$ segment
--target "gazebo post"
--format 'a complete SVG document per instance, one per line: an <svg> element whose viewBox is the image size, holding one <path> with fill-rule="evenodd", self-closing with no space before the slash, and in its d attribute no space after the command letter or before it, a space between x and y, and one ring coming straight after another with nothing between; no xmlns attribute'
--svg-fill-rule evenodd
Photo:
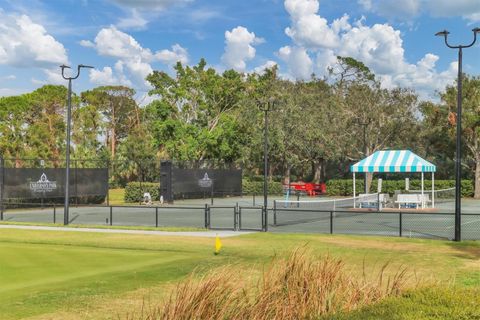
<svg viewBox="0 0 480 320"><path fill-rule="evenodd" d="M356 208L356 181L355 172L353 172L353 196L354 204L354 208Z"/></svg>
<svg viewBox="0 0 480 320"><path fill-rule="evenodd" d="M432 208L436 207L435 206L435 202L434 191L435 190L434 183L435 179L434 181L434 173L432 170L432 185L431 189L432 195Z"/></svg>
<svg viewBox="0 0 480 320"><path fill-rule="evenodd" d="M421 188L422 204L422 209L426 208L425 207L424 192L424 173L422 170L421 175Z"/></svg>

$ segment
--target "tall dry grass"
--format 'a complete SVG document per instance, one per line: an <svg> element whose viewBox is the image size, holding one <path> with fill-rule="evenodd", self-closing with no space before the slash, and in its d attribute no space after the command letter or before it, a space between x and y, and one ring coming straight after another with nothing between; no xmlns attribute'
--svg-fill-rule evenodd
<svg viewBox="0 0 480 320"><path fill-rule="evenodd" d="M375 275L368 278L365 274L359 278L347 272L342 261L328 256L317 258L307 250L297 249L286 258L275 258L256 281L244 275L253 274L247 271L241 272L235 267L223 267L200 277L194 274L178 285L167 300L161 305L131 319L154 320L226 319L311 319L341 311L349 311L374 302L389 296L401 294L406 285L406 269L401 269L392 276L386 276L387 264Z"/></svg>

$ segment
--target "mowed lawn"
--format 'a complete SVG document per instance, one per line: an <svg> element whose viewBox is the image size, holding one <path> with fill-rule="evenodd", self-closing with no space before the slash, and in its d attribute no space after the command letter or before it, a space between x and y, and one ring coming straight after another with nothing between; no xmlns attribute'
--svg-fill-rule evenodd
<svg viewBox="0 0 480 320"><path fill-rule="evenodd" d="M168 295L178 282L193 270L200 272L229 263L244 270L247 276L253 270L259 270L275 256L282 255L303 245L319 256L326 254L343 259L349 271L359 275L376 275L385 263L389 264L387 273L393 274L403 267L407 267L412 289L419 281L445 288L457 287L474 293L480 285L480 242L457 243L442 241L375 237L314 235L296 235L260 233L222 239L224 247L221 255L213 256L214 240L209 238L170 237L147 235L84 233L53 231L9 230L5 229L0 231L0 319L125 319L127 314L138 313L144 308L149 308L158 304L160 300Z"/></svg>

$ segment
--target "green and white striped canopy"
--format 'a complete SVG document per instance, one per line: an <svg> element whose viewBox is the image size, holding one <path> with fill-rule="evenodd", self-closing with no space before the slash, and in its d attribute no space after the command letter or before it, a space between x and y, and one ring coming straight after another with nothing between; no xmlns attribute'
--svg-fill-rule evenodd
<svg viewBox="0 0 480 320"><path fill-rule="evenodd" d="M408 150L388 150L384 151L378 151L350 167L351 172L429 172L436 172L436 166Z"/></svg>

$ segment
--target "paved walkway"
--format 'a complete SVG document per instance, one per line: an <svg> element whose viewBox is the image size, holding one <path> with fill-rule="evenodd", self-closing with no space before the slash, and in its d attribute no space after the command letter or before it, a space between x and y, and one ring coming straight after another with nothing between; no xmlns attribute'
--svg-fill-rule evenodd
<svg viewBox="0 0 480 320"><path fill-rule="evenodd" d="M210 231L196 231L188 232L159 231L137 230L114 229L92 228L77 228L59 227L37 226L8 225L0 225L0 229L12 229L35 230L55 231L84 232L112 233L127 234L137 234L150 235L171 236L196 237L206 237L213 238L217 235L222 238L238 236L240 235L253 233L254 232L240 231L230 231L226 230Z"/></svg>

